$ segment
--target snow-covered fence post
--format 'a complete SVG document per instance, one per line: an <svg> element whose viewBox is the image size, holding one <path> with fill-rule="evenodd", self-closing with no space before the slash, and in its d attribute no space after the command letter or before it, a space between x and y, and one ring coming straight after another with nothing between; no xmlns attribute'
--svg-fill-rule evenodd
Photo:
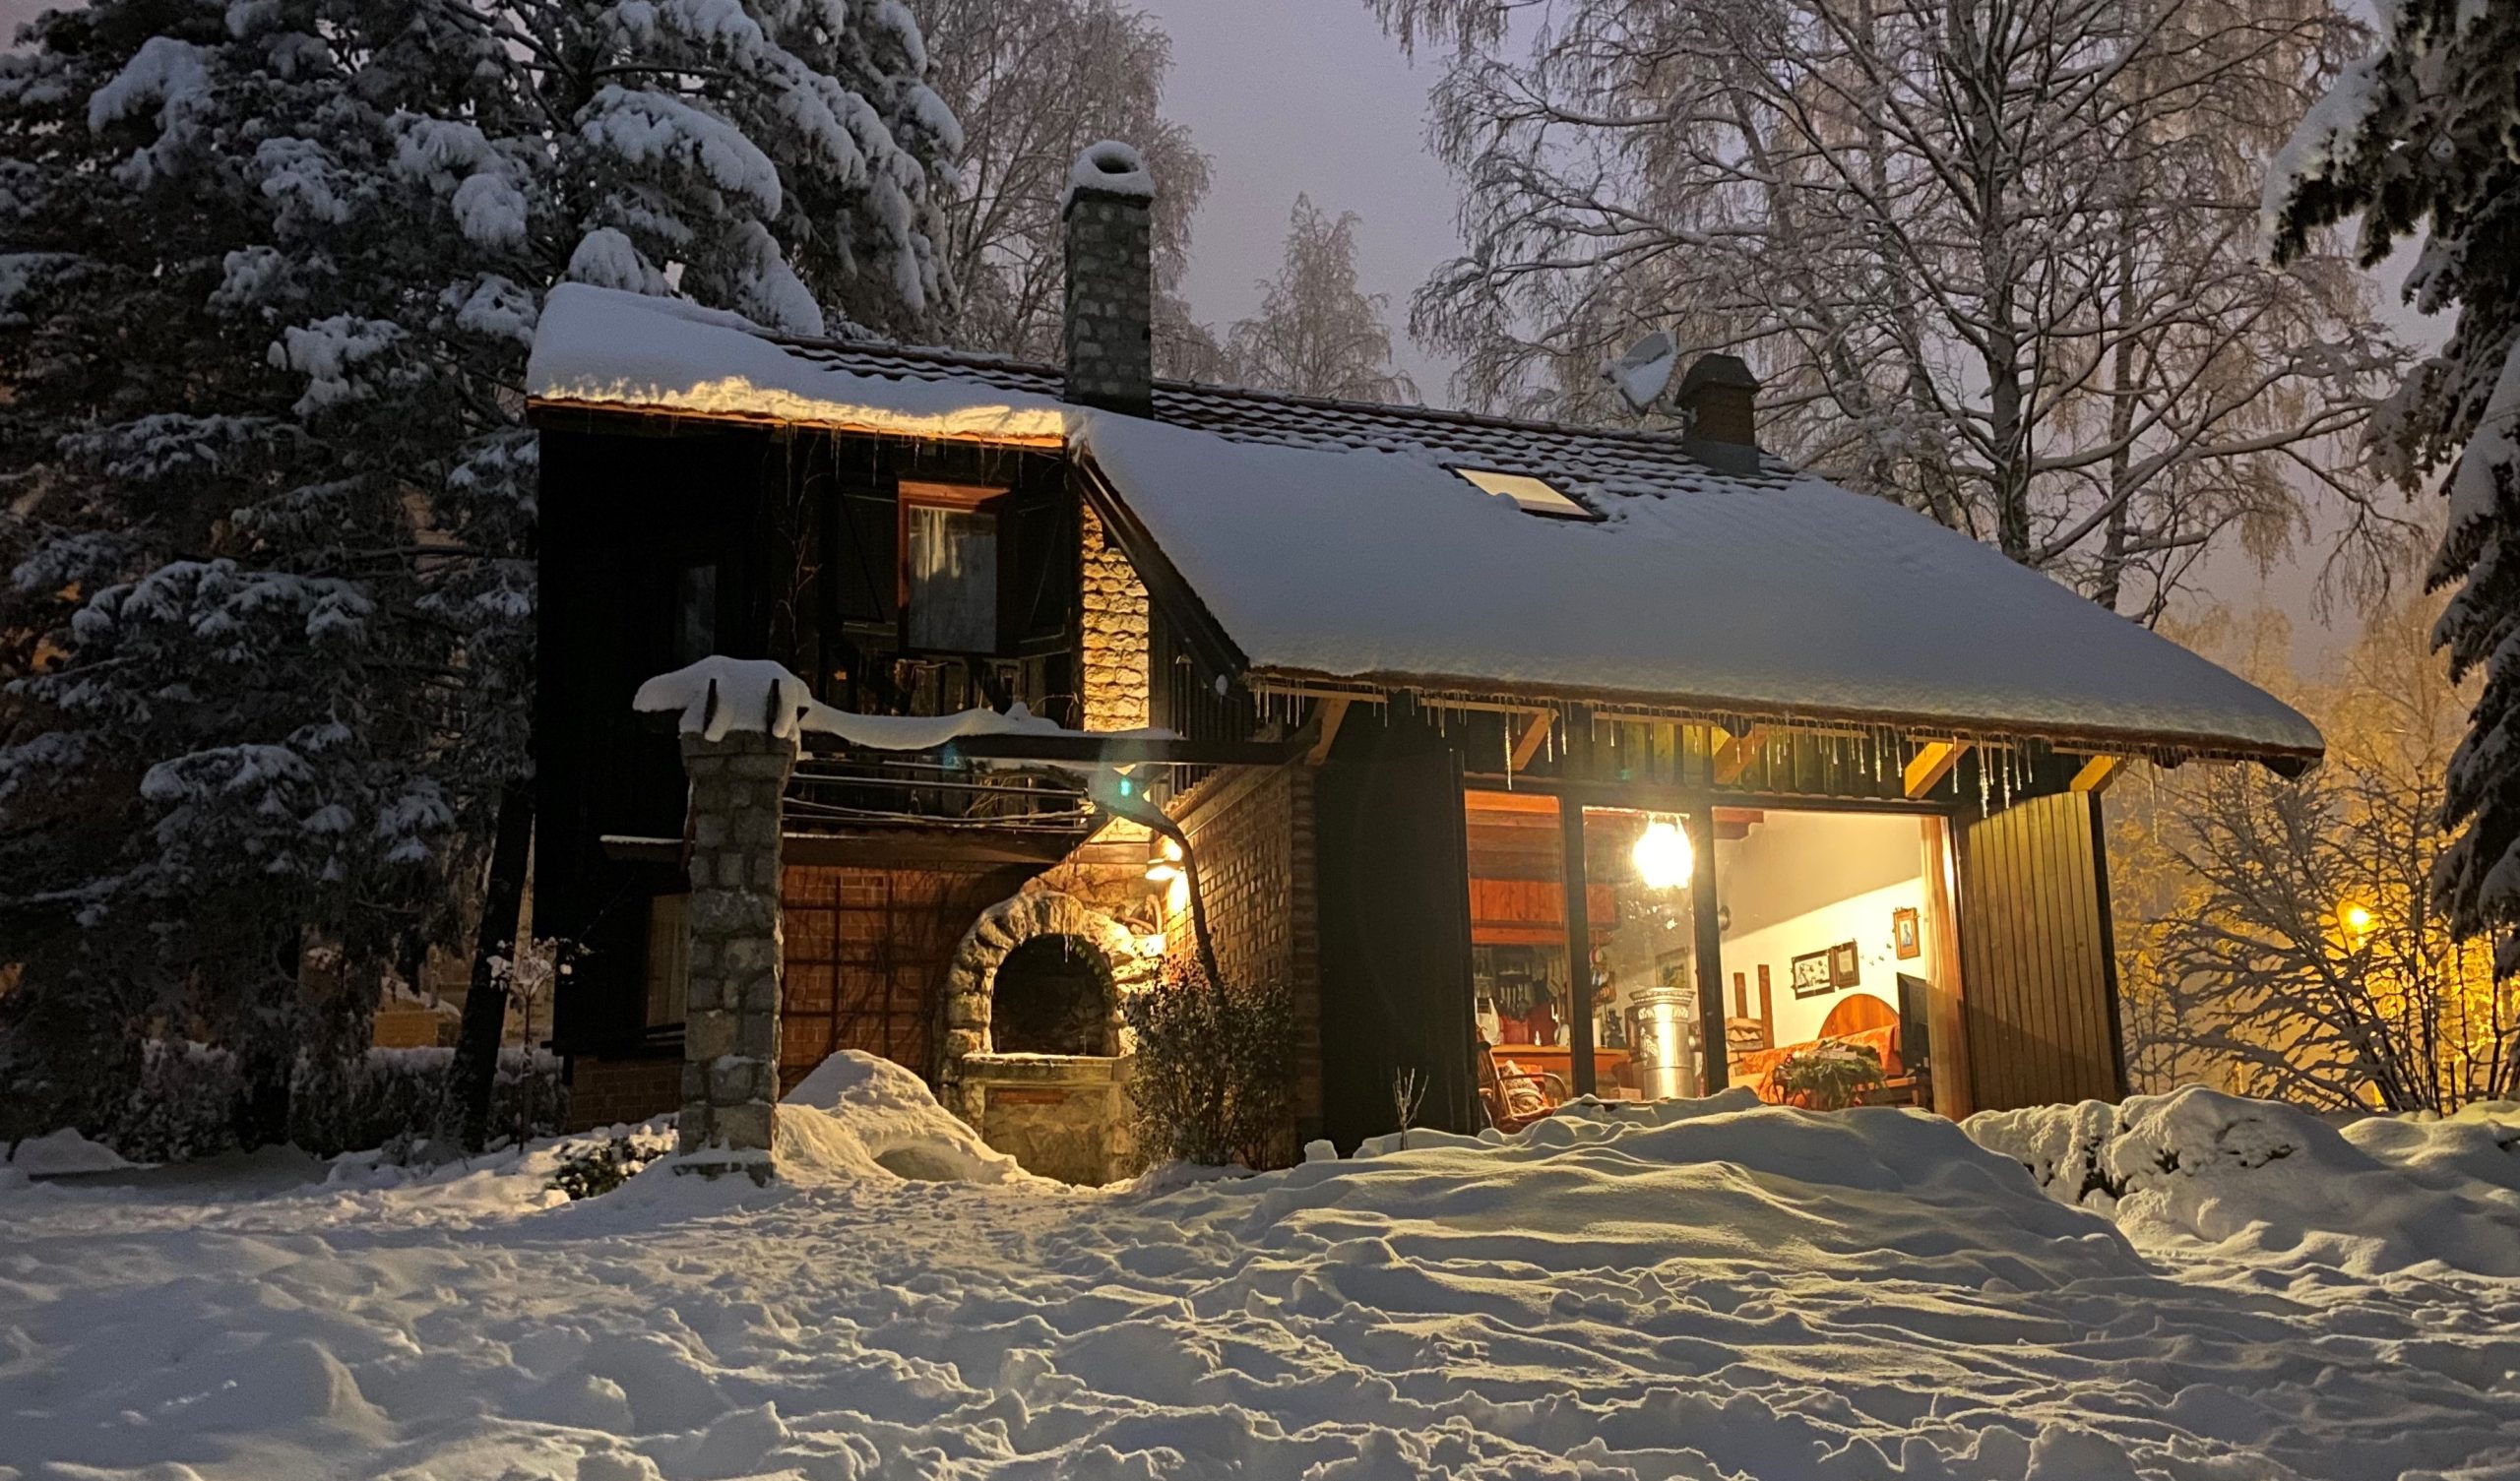
<svg viewBox="0 0 2520 1481"><path fill-rule="evenodd" d="M774 663L712 658L643 685L635 704L639 710L681 712L680 750L688 779L687 986L678 1169L713 1174L741 1168L759 1182L772 1174L779 1075L784 950L781 906L782 800L798 753L798 716L812 702L802 682Z"/></svg>

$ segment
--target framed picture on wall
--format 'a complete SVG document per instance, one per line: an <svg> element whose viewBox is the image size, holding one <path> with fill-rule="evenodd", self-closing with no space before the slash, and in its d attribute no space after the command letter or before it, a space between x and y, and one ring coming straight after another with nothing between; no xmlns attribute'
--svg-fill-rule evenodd
<svg viewBox="0 0 2520 1481"><path fill-rule="evenodd" d="M1828 973L1832 988L1854 987L1860 982L1859 953L1858 943L1851 941L1832 947L1828 954Z"/></svg>
<svg viewBox="0 0 2520 1481"><path fill-rule="evenodd" d="M1922 956L1920 933L1920 910L1915 907L1900 907L1893 911L1893 933L1896 956L1900 959L1913 959Z"/></svg>
<svg viewBox="0 0 2520 1481"><path fill-rule="evenodd" d="M1826 995L1836 990L1830 975L1830 952L1822 951L1794 957L1791 962L1789 980L1796 999Z"/></svg>

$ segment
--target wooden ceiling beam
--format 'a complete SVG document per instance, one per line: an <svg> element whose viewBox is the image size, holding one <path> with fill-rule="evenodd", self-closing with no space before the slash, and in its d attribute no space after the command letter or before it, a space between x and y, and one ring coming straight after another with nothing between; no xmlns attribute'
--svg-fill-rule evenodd
<svg viewBox="0 0 2520 1481"><path fill-rule="evenodd" d="M2116 775L2121 767L2123 758L2113 755L2096 755L2088 758L2072 779L2071 788L2075 792L2098 793L2104 790Z"/></svg>

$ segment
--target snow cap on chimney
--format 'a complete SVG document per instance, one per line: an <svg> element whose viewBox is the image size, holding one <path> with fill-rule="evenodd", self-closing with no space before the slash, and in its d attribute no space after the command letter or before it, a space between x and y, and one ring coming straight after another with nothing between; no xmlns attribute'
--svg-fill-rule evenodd
<svg viewBox="0 0 2520 1481"><path fill-rule="evenodd" d="M1672 398L1687 417L1686 445L1690 454L1720 471L1741 474L1754 473L1760 468L1756 438L1755 399L1761 384L1739 357L1727 353L1707 353L1692 361Z"/></svg>
<svg viewBox="0 0 2520 1481"><path fill-rule="evenodd" d="M1103 140L1085 149L1075 160L1062 202L1066 271L1063 328L1067 400L1141 416L1151 414L1152 339L1151 212L1156 185L1139 152L1125 143Z"/></svg>

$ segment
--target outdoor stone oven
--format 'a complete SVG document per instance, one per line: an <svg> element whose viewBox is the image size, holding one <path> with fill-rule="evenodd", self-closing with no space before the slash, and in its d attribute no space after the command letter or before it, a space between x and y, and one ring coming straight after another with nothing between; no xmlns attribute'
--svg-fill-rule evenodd
<svg viewBox="0 0 2520 1481"><path fill-rule="evenodd" d="M1102 1183L1131 1171L1134 1159L1125 1097L1130 1045L1120 1007L1124 995L1146 986L1155 968L1128 928L1073 896L1052 890L1019 894L984 910L957 946L943 993L945 1026L936 1080L940 1098L995 1147L1036 1173L1078 1183Z"/></svg>

